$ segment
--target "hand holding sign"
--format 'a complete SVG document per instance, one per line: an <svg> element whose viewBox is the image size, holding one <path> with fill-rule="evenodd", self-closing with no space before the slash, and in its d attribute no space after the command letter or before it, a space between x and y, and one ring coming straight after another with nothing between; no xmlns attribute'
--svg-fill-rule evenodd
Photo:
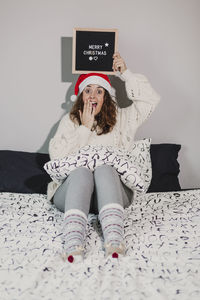
<svg viewBox="0 0 200 300"><path fill-rule="evenodd" d="M121 57L119 52L115 52L117 53L114 53L113 58L113 71L115 72L119 71L122 74L127 68L125 62L122 57Z"/></svg>

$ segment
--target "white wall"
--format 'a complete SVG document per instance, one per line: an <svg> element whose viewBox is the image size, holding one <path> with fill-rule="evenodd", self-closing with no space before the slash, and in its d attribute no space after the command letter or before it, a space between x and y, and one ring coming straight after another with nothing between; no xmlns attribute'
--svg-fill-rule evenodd
<svg viewBox="0 0 200 300"><path fill-rule="evenodd" d="M49 136L55 131L55 125L70 105L66 97L71 82L62 82L62 59L61 55L62 37L72 37L72 27L119 28L119 51L132 71L145 74L150 80L153 86L161 95L162 101L150 119L139 130L136 138L153 137L153 143L169 142L182 144L182 149L179 156L181 168L180 181L183 188L200 187L200 157L199 152L200 144L198 132L200 128L199 114L200 110L199 92L200 82L200 61L199 57L200 49L200 20L199 16L200 6L200 1L196 0L126 0L122 1L112 0L102 0L98 2L90 0L80 1L54 0L0 0L0 101L1 105L0 114L0 149L6 149L28 151L47 151L47 144Z"/></svg>

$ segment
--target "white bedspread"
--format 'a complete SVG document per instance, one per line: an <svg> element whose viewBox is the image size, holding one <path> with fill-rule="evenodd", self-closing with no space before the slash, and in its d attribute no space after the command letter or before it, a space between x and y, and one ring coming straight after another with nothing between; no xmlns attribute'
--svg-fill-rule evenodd
<svg viewBox="0 0 200 300"><path fill-rule="evenodd" d="M62 299L119 299L126 300L130 299L143 300L149 299L156 300L196 300L200 299L200 189L173 193L151 193L141 197L126 210L125 233L125 238L127 249L127 253L125 257L118 259L104 259L102 233L95 215L89 215L85 263L77 264L70 264L63 261L60 256L62 248L61 230L63 214L47 201L45 195L29 195L0 193L0 300L31 299L39 300Z"/></svg>

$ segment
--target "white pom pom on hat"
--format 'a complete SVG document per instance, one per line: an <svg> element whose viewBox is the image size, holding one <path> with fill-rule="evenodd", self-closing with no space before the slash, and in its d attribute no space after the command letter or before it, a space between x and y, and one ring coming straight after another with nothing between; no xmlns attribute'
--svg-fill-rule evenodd
<svg viewBox="0 0 200 300"><path fill-rule="evenodd" d="M76 101L78 94L79 93L81 93L87 85L92 84L97 84L102 87L106 90L112 95L113 94L113 90L109 79L107 75L99 73L90 73L86 74L82 74L79 76L75 86L74 91L75 94L70 97L71 101L74 102Z"/></svg>
<svg viewBox="0 0 200 300"><path fill-rule="evenodd" d="M77 98L77 96L75 95L71 95L70 100L73 102L75 102Z"/></svg>

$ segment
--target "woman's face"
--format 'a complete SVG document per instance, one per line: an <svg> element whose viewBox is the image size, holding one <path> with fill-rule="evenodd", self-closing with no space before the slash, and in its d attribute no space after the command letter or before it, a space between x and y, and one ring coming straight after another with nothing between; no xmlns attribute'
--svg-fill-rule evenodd
<svg viewBox="0 0 200 300"><path fill-rule="evenodd" d="M91 85L87 85L83 91L82 100L83 98L84 105L88 100L92 103L92 107L95 107L95 115L97 115L101 110L103 104L105 91L102 87L96 84L89 84Z"/></svg>

